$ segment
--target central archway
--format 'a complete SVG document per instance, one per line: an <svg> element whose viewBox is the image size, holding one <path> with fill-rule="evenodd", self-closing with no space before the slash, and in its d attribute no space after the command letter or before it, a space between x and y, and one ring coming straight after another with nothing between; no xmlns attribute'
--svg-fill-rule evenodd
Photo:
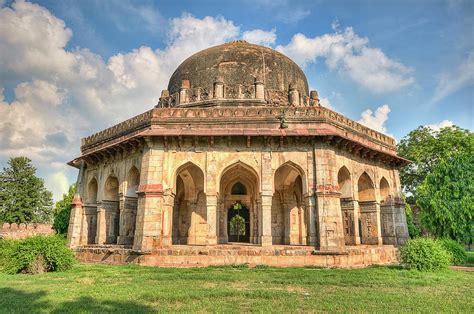
<svg viewBox="0 0 474 314"><path fill-rule="evenodd" d="M249 166L241 162L237 162L226 169L222 173L220 181L218 217L218 231L219 243L238 242L244 242L258 244L259 240L258 210L259 178L255 170ZM242 228L241 232L246 234L239 234L237 239L236 229L230 230L232 218L236 224L240 224L236 219L236 215L240 216L239 221L243 221L244 231ZM234 208L237 203L239 208Z"/></svg>
<svg viewBox="0 0 474 314"><path fill-rule="evenodd" d="M232 206L228 210L228 219L227 223L228 227L228 236L229 242L235 242L250 243L250 212L248 208L240 203L237 202Z"/></svg>

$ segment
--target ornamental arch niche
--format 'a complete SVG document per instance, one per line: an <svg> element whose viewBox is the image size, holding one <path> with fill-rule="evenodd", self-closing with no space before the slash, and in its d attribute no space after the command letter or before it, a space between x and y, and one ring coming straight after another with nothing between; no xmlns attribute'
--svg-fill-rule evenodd
<svg viewBox="0 0 474 314"><path fill-rule="evenodd" d="M117 239L119 232L119 182L116 176L110 175L107 179L104 186L104 195L101 206L104 211L105 223L105 244L113 244L117 243Z"/></svg>
<svg viewBox="0 0 474 314"><path fill-rule="evenodd" d="M340 193L340 202L343 220L344 233L345 243L347 245L351 245L355 244L355 239L354 210L354 206L352 188L352 184L351 175L347 167L343 166L338 170L338 185Z"/></svg>
<svg viewBox="0 0 474 314"><path fill-rule="evenodd" d="M357 186L358 188L359 217L359 228L361 244L378 244L378 227L379 223L378 218L374 183L368 174L365 171L359 178Z"/></svg>
<svg viewBox="0 0 474 314"><path fill-rule="evenodd" d="M97 206L98 184L96 179L94 176L89 182L87 186L87 194L86 201L84 207L84 213L81 236L81 244L91 244L95 243L95 239L97 228Z"/></svg>
<svg viewBox="0 0 474 314"><path fill-rule="evenodd" d="M137 192L140 180L140 174L138 170L135 166L132 166L128 172L126 180L126 191L121 205L120 220L120 226L118 244L130 245L133 244L136 222L136 218L138 203L138 197Z"/></svg>
<svg viewBox="0 0 474 314"><path fill-rule="evenodd" d="M259 240L258 207L259 185L260 180L258 174L249 166L239 161L226 168L222 173L220 181L217 218L218 224L217 232L220 243L237 242L244 242L257 244Z"/></svg>
<svg viewBox="0 0 474 314"><path fill-rule="evenodd" d="M173 210L172 227L172 244L197 244L202 245L206 244L207 239L208 227L206 218L207 214L206 196L204 192L204 173L198 166L191 162L187 162L176 170L175 190L175 194Z"/></svg>
<svg viewBox="0 0 474 314"><path fill-rule="evenodd" d="M390 190L390 186L386 178L384 177L382 177L380 183L380 197L381 203L386 203L390 202L391 198Z"/></svg>
<svg viewBox="0 0 474 314"><path fill-rule="evenodd" d="M307 241L307 236L308 214L305 209L303 200L304 172L292 163L285 163L276 170L274 177L274 185L275 189L272 201L271 217L272 229L272 244L306 245Z"/></svg>

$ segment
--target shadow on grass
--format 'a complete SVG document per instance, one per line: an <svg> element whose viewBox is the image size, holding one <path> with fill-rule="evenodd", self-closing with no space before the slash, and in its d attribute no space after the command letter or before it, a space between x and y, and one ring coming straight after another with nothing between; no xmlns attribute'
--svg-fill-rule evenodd
<svg viewBox="0 0 474 314"><path fill-rule="evenodd" d="M10 313L40 312L57 313L75 313L79 312L96 313L107 313L111 312L126 313L146 313L155 312L156 310L149 306L134 302L103 300L96 299L86 296L80 297L77 299L53 304L45 299L47 295L47 291L31 292L25 292L20 290L9 288L0 288L0 308Z"/></svg>

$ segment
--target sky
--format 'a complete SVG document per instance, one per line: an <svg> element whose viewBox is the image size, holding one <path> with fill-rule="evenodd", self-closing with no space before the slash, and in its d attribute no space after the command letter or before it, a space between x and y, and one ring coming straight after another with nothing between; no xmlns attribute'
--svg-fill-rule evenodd
<svg viewBox="0 0 474 314"><path fill-rule="evenodd" d="M474 126L473 106L474 96L474 1L467 0L329 1L262 0L220 1L83 0L79 1L65 0L24 1L0 0L0 168L5 167L8 158L25 155L30 158L57 201L77 177L77 170L65 164L80 154L80 139L153 108L176 67L190 55L205 48L238 39L271 47L287 55L300 65L306 74L310 88L318 90L323 105L399 140L421 124L436 129L453 124L472 130Z"/></svg>

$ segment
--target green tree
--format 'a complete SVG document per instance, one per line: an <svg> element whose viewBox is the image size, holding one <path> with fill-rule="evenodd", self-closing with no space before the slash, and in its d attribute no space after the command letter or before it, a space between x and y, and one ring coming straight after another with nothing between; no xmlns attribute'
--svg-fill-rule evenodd
<svg viewBox="0 0 474 314"><path fill-rule="evenodd" d="M461 152L474 152L474 134L468 130L460 128L456 126L444 128L438 131L432 130L431 128L421 126L410 132L407 136L402 139L398 145L398 154L403 157L412 161L411 164L401 169L400 174L401 181L404 189L411 197L416 197L416 190L422 184L426 177L437 164L440 161ZM413 204L416 202L409 198L409 202Z"/></svg>
<svg viewBox="0 0 474 314"><path fill-rule="evenodd" d="M52 193L44 187L44 181L36 176L36 169L31 165L31 160L26 157L16 157L9 160L7 165L0 174L0 221L10 223L50 222L52 211Z"/></svg>
<svg viewBox="0 0 474 314"><path fill-rule="evenodd" d="M437 163L422 183L417 189L416 193L417 203L422 210L419 215L423 225L427 227L429 231L438 237L448 237L464 243L472 243L472 238L474 234L474 155L470 152L460 152L450 158L444 159Z"/></svg>
<svg viewBox="0 0 474 314"><path fill-rule="evenodd" d="M71 212L72 204L73 199L76 192L76 184L74 184L69 187L68 193L63 194L63 199L55 203L53 228L58 234L63 235L67 235L68 228L69 224L70 212Z"/></svg>

